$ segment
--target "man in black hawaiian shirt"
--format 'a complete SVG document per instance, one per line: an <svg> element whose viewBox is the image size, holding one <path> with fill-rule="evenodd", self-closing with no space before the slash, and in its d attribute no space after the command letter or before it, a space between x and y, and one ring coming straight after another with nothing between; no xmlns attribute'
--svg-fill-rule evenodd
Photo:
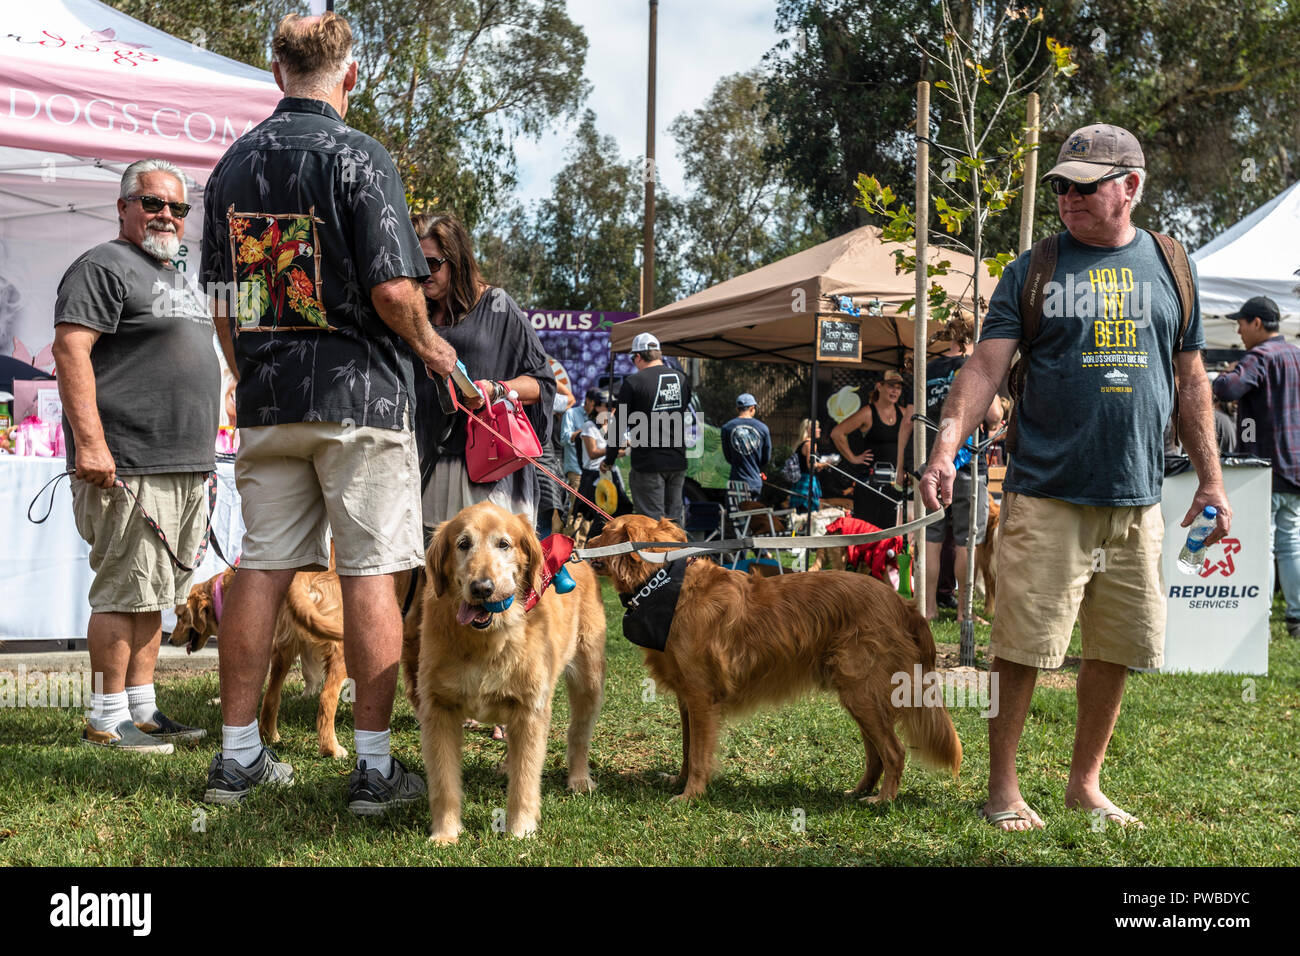
<svg viewBox="0 0 1300 956"><path fill-rule="evenodd" d="M355 814L380 814L393 805L424 800L425 782L390 757L389 730L401 640L401 621L391 576L423 562L418 467L411 424L415 369L408 346L433 376L446 377L456 356L428 323L419 282L429 271L408 217L402 181L384 147L343 123L358 68L351 58L352 34L345 20L329 12L321 17L286 16L273 37L274 76L286 95L270 118L236 141L214 169L205 198L202 277L214 293L218 332L238 385L236 396L241 445L235 471L246 525L240 569L227 596L219 634L223 746L210 767L205 801L236 804L259 782L292 783L292 769L260 744L255 713L268 664L275 616L295 571L327 567L332 535L344 604L344 650L348 674L355 682L354 714L358 762L349 786L349 807Z"/></svg>

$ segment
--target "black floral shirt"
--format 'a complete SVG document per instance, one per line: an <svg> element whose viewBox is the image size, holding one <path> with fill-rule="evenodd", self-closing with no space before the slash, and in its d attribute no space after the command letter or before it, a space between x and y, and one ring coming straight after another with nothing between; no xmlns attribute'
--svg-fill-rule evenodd
<svg viewBox="0 0 1300 956"><path fill-rule="evenodd" d="M369 297L372 287L401 275L421 280L429 271L408 217L403 183L387 151L372 138L347 126L331 105L319 100L285 97L270 118L237 140L216 165L205 192L201 279L207 289L227 300L240 379L236 394L237 424L241 428L320 420L401 429L414 392L416 358L406 344L382 322Z"/></svg>

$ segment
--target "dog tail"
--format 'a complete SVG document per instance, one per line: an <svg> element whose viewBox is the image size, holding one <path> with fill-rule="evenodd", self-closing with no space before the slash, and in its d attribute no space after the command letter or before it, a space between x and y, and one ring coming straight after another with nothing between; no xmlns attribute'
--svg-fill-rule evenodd
<svg viewBox="0 0 1300 956"><path fill-rule="evenodd" d="M299 627L328 640L339 642L343 640L341 616L333 617L321 613L317 602L310 592L321 584L309 586L299 584L299 578L295 577L286 595L286 604ZM329 595L321 595L327 599Z"/></svg>
<svg viewBox="0 0 1300 956"><path fill-rule="evenodd" d="M962 758L962 746L949 713L940 698L937 706L932 702L928 705L901 707L901 718L903 733L913 751L922 764L936 770L949 770L955 778L959 774ZM913 606L908 605L909 631L918 648L922 672L929 674L935 673L936 648L928 622Z"/></svg>

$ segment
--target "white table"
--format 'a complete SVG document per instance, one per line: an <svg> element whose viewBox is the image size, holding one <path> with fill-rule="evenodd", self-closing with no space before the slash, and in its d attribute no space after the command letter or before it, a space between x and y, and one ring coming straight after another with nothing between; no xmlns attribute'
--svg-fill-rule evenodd
<svg viewBox="0 0 1300 956"><path fill-rule="evenodd" d="M88 560L89 546L82 540L75 527L69 482L66 478L57 484L50 516L42 525L28 521L28 506L46 482L67 469L63 458L32 458L0 455L0 639L7 644L28 641L85 639L90 613L88 595L93 576ZM244 531L231 463L218 465L218 496L213 518L213 534L230 561L238 554ZM211 547L193 580L207 580L225 567ZM48 489L32 511L39 518L51 504ZM173 612L164 611L164 631L174 624Z"/></svg>

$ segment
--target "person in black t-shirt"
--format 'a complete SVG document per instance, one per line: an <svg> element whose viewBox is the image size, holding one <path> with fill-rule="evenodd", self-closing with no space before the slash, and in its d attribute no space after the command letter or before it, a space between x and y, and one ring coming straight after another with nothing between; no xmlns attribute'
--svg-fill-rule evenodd
<svg viewBox="0 0 1300 956"><path fill-rule="evenodd" d="M544 448L549 439L556 384L550 362L537 335L523 311L505 291L484 282L473 253L471 240L463 225L452 216L427 214L415 217L412 222L431 275L422 283L430 321L438 333L453 347L472 379L491 384L493 402L513 391ZM488 499L515 514L534 514L539 493L537 469L526 466L490 484L470 482L465 462L466 416L462 411L446 417L433 390L443 385L427 379L417 383L417 438L421 445L422 507L424 526L433 528L468 506Z"/></svg>
<svg viewBox="0 0 1300 956"><path fill-rule="evenodd" d="M692 391L686 375L665 365L657 338L649 333L641 333L634 338L631 353L637 372L624 381L616 397L617 430L611 430L611 436L618 435L621 442L611 441L605 458L612 467L624 435L630 451L632 497L637 511L654 519L665 517L684 525L682 490L685 478L688 429L693 423L690 408Z"/></svg>

